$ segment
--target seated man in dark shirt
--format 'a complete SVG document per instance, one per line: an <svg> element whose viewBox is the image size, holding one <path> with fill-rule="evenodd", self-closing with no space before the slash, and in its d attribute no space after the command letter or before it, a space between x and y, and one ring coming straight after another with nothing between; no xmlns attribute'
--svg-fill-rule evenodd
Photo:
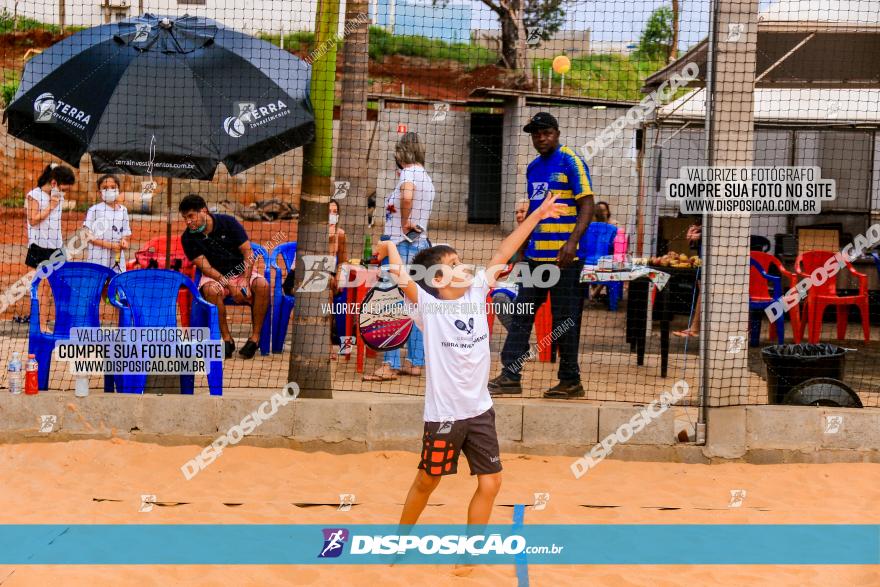
<svg viewBox="0 0 880 587"><path fill-rule="evenodd" d="M233 216L209 213L204 199L194 193L183 198L179 206L179 211L188 226L181 239L185 254L201 271L201 279L197 285L203 297L217 306L222 337L224 341L226 359L230 358L236 346L228 328L224 300L229 295L237 303L251 306L252 327L250 336L239 352L242 357L249 359L253 357L257 349L263 323L269 304L269 285L263 275L253 272L255 257L244 228Z"/></svg>

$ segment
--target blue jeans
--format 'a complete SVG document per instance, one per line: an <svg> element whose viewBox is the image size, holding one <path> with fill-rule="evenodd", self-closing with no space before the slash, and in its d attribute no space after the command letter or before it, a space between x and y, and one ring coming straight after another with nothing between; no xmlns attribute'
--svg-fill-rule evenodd
<svg viewBox="0 0 880 587"><path fill-rule="evenodd" d="M419 329L414 325L407 341L407 358L413 367L423 367L425 362L423 335ZM404 240L396 245L404 264L409 264L418 252L429 247L427 239L423 238L412 244ZM384 353L383 362L389 365L391 369L397 370L401 369L401 356L399 348ZM384 234L379 240L385 241L391 239ZM390 262L386 256L381 265L386 265Z"/></svg>

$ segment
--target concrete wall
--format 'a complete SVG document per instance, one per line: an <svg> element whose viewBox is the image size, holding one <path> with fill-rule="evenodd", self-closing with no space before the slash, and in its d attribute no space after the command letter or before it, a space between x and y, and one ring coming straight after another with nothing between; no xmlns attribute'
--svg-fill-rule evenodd
<svg viewBox="0 0 880 587"><path fill-rule="evenodd" d="M747 406L710 409L708 443L704 447L676 442L674 414L670 410L611 453L610 458L686 462L741 460L755 463L861 461L880 462L880 410L781 406ZM197 443L205 445L259 407L264 398L161 395L125 395L93 394L86 398L72 398L69 394L50 392L34 396L0 395L0 441L62 441L74 439L116 437L167 444ZM422 398L359 398L352 394L339 400L293 400L242 440L243 444L322 450L336 453L375 450L418 450L422 429ZM631 418L642 406L623 404L592 404L584 402L503 400L496 402L496 424L503 453L581 456ZM55 416L51 428L40 430L45 416Z"/></svg>

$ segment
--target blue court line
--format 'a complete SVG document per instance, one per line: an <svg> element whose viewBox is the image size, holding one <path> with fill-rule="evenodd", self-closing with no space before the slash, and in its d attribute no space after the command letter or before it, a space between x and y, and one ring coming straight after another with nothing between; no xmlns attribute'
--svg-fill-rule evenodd
<svg viewBox="0 0 880 587"><path fill-rule="evenodd" d="M400 564L460 564L462 555L454 551L438 552L441 542L450 538L455 545L476 539L468 564L518 565L521 554L528 554L528 564L587 565L666 565L745 565L880 565L880 525L765 524L761 525L709 524L570 524L524 525L523 510L514 509L514 525L491 524L476 531L464 525L423 524L410 527L406 536L398 536L401 527L393 524L300 525L286 524L110 524L0 525L0 564L228 564L232 565L281 564L387 564L401 552ZM326 530L331 530L341 546L323 559L318 556L326 550Z"/></svg>
<svg viewBox="0 0 880 587"><path fill-rule="evenodd" d="M518 581L518 587L529 587L529 581L527 555L524 551L515 555L516 573ZM523 527L524 523L524 516L525 506L521 504L514 505L513 518L513 533L515 533Z"/></svg>

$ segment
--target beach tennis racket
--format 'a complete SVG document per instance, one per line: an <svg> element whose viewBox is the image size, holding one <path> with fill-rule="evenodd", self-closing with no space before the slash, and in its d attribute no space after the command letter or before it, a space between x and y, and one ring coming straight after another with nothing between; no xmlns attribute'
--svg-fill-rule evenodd
<svg viewBox="0 0 880 587"><path fill-rule="evenodd" d="M358 321L358 326L362 339L367 346L376 351L387 351L396 349L405 344L413 327L413 319L405 313L405 302L403 293L396 284L384 283L380 282L367 293L362 304Z"/></svg>

